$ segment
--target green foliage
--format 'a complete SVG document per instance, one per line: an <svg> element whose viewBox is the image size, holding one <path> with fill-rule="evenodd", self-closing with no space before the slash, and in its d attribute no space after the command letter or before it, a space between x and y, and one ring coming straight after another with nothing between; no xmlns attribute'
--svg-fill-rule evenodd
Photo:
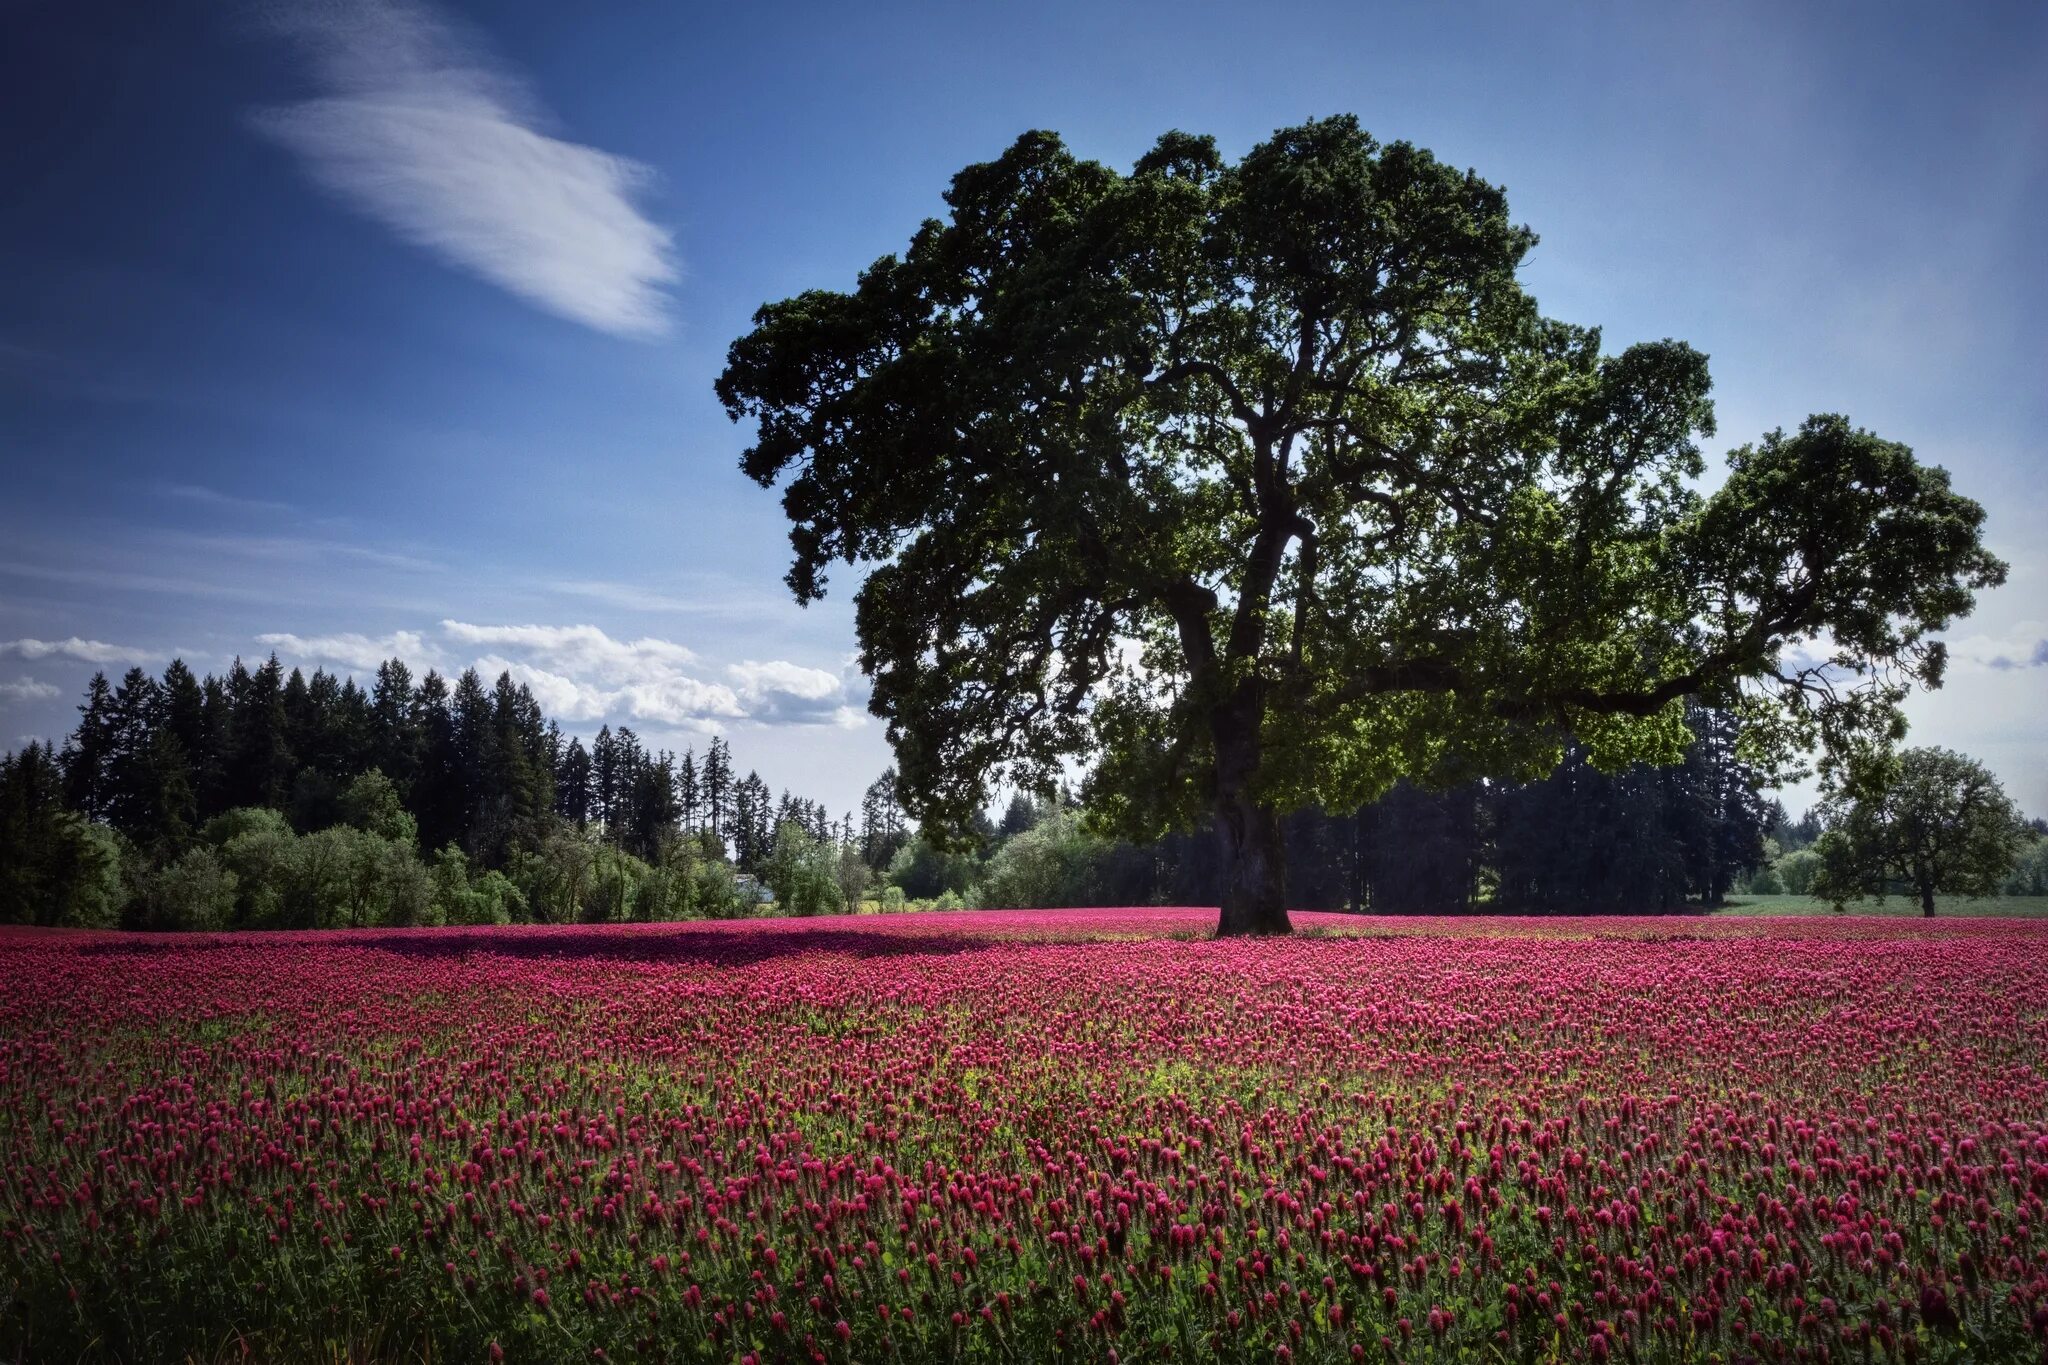
<svg viewBox="0 0 2048 1365"><path fill-rule="evenodd" d="M48 926L111 927L118 923L126 893L123 879L124 847L118 834L66 808L65 780L49 747L35 744L0 760L0 921Z"/></svg>
<svg viewBox="0 0 2048 1365"><path fill-rule="evenodd" d="M742 892L731 865L721 860L707 860L697 865L694 879L693 903L698 915L711 919L731 919L749 916L756 910L754 900Z"/></svg>
<svg viewBox="0 0 2048 1365"><path fill-rule="evenodd" d="M2020 851L2000 893L2007 896L2048 896L2048 839L2037 836Z"/></svg>
<svg viewBox="0 0 2048 1365"><path fill-rule="evenodd" d="M1980 897L1997 893L2033 836L1993 775L1978 762L1951 750L1930 747L1869 756L1846 771L1825 802L1828 828L1813 848L1819 863L1810 893L1839 904L1867 898L1883 899L1891 888L1902 886L1920 899L1925 914L1933 916L1936 893Z"/></svg>
<svg viewBox="0 0 2048 1365"><path fill-rule="evenodd" d="M417 821L403 806L397 787L380 769L372 768L353 779L343 791L340 801L341 816L346 823L394 842L416 844L418 836Z"/></svg>
<svg viewBox="0 0 2048 1365"><path fill-rule="evenodd" d="M1055 810L1042 815L1029 827L1005 841L991 858L972 893L979 905L997 908L1074 907L1101 903L1101 865L1111 851L1111 842L1087 832L1077 811Z"/></svg>
<svg viewBox="0 0 2048 1365"><path fill-rule="evenodd" d="M766 865L764 881L774 891L779 912L797 917L836 913L848 904L839 881L839 851L830 844L817 839L795 822L785 822L778 828L773 848Z"/></svg>
<svg viewBox="0 0 2048 1365"><path fill-rule="evenodd" d="M965 168L902 255L878 259L848 292L814 290L761 308L716 385L730 416L756 424L741 467L764 487L782 486L798 601L820 597L833 561L874 565L855 599L862 662L900 763L899 792L930 835L965 827L998 781L1039 789L1076 756L1094 757L1090 805L1132 838L1214 817L1231 838L1233 897L1259 904L1259 928L1281 927L1277 810L1354 809L1405 776L1437 785L1485 774L1531 780L1555 767L1571 734L1601 771L1681 759L1688 696L1741 711L1747 762L1777 773L1807 745L1895 737L1905 688L1941 682L1939 632L2006 571L1978 542L1984 512L1906 450L1828 415L1734 452L1723 486L1703 496L1698 438L1713 433L1706 357L1673 340L1603 356L1597 331L1543 318L1516 278L1535 235L1510 219L1503 191L1406 143L1378 143L1347 117L1282 130L1231 165L1209 139L1170 132L1126 174L1074 157L1053 133L1028 132L997 160ZM1832 657L1809 663L1803 649L1825 637Z"/></svg>
<svg viewBox="0 0 2048 1365"><path fill-rule="evenodd" d="M912 900L932 899L947 893L964 894L980 871L979 860L964 847L941 847L920 833L913 837L896 852L888 866L887 879Z"/></svg>
<svg viewBox="0 0 2048 1365"><path fill-rule="evenodd" d="M153 930L220 930L231 926L237 902L237 877L215 850L204 843L189 849L175 861L147 875L141 899L142 927Z"/></svg>
<svg viewBox="0 0 2048 1365"><path fill-rule="evenodd" d="M1821 857L1810 845L1782 855L1773 867L1784 894L1799 896L1814 894L1816 882L1820 872Z"/></svg>

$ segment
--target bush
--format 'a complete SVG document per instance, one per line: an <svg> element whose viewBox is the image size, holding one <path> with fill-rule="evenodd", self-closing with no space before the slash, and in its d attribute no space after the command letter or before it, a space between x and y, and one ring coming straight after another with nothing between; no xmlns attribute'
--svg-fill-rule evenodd
<svg viewBox="0 0 2048 1365"><path fill-rule="evenodd" d="M755 901L741 891L733 867L722 861L707 860L699 865L694 876L694 905L699 915L714 919L733 919L752 915Z"/></svg>
<svg viewBox="0 0 2048 1365"><path fill-rule="evenodd" d="M815 839L799 824L787 821L780 826L764 879L774 892L780 913L795 916L812 916L836 912L843 905L838 852L831 843Z"/></svg>
<svg viewBox="0 0 2048 1365"><path fill-rule="evenodd" d="M2048 838L2037 838L2021 851L2002 887L2002 894L2013 896L2037 896L2048 895Z"/></svg>
<svg viewBox="0 0 2048 1365"><path fill-rule="evenodd" d="M974 903L991 908L1051 908L1094 904L1102 866L1114 849L1112 844L1088 834L1075 811L1057 810L1042 816L1036 824L1006 841L994 855L974 889Z"/></svg>
<svg viewBox="0 0 2048 1365"><path fill-rule="evenodd" d="M1811 894L1815 878L1820 868L1821 856L1810 848L1802 848L1781 856L1773 868L1786 894L1802 896Z"/></svg>
<svg viewBox="0 0 2048 1365"><path fill-rule="evenodd" d="M144 882L142 900L142 926L152 930L218 930L228 927L235 916L238 882L235 874L213 849L203 844L193 847L174 862L150 874Z"/></svg>
<svg viewBox="0 0 2048 1365"><path fill-rule="evenodd" d="M404 808L396 786L378 768L371 768L354 779L343 792L340 803L342 818L349 824L390 841L417 844L417 821Z"/></svg>

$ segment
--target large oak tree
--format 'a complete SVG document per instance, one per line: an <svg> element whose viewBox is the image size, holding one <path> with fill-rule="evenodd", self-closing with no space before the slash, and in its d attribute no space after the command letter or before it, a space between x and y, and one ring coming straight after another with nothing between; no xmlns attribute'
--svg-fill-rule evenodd
<svg viewBox="0 0 2048 1365"><path fill-rule="evenodd" d="M902 256L882 257L846 292L815 290L761 308L717 384L730 415L758 423L742 468L764 486L783 485L799 601L820 597L833 561L869 568L856 603L862 660L897 752L905 798L923 822L959 827L998 781L1040 785L1077 756L1092 761L1088 795L1097 814L1133 837L1211 820L1226 854L1222 933L1287 930L1279 813L1310 801L1346 808L1408 775L1425 782L1547 772L1572 734L1604 765L1679 759L1688 696L1741 710L1752 758L1896 730L1904 689L1941 681L1940 630L2005 570L1979 543L1982 509L1905 449L1829 416L1732 452L1720 490L1704 497L1698 438L1713 432L1706 357L1672 340L1603 355L1597 331L1544 318L1516 276L1536 237L1510 220L1502 190L1404 143L1380 144L1343 116L1281 131L1231 165L1208 138L1170 132L1126 174L1074 157L1052 133L1027 133L996 161L966 167Z"/></svg>

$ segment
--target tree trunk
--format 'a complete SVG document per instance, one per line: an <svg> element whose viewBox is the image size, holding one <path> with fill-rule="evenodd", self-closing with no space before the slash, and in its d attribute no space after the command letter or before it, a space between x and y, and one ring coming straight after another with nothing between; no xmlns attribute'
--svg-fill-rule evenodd
<svg viewBox="0 0 2048 1365"><path fill-rule="evenodd" d="M1935 918L1935 908L1934 889L1932 883L1924 883L1919 887L1923 918Z"/></svg>
<svg viewBox="0 0 2048 1365"><path fill-rule="evenodd" d="M1275 810L1247 799L1218 802L1217 832L1223 848L1224 870L1218 937L1286 935L1292 931L1285 900L1285 856L1279 815Z"/></svg>
<svg viewBox="0 0 2048 1365"><path fill-rule="evenodd" d="M1216 749L1216 830L1224 859L1218 937L1284 935L1291 932L1285 897L1285 850L1279 813L1255 797L1253 787L1261 756L1259 729L1262 700L1248 686L1211 720Z"/></svg>

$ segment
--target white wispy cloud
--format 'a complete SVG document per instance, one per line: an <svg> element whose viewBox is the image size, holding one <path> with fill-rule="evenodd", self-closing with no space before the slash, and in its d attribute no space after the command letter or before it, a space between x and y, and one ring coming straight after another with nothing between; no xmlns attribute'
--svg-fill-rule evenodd
<svg viewBox="0 0 2048 1365"><path fill-rule="evenodd" d="M53 685L26 677L7 682L0 682L0 699L18 701L45 700L57 697L60 690Z"/></svg>
<svg viewBox="0 0 2048 1365"><path fill-rule="evenodd" d="M688 730L715 730L735 721L770 725L859 725L866 721L846 676L783 661L746 661L717 669L683 644L655 637L618 640L595 625L482 625L446 619L441 624L443 636L454 644L489 650L474 665L486 675L506 671L530 687L546 709L572 721L608 719Z"/></svg>
<svg viewBox="0 0 2048 1365"><path fill-rule="evenodd" d="M384 636L371 636L354 632L309 636L286 632L263 633L255 638L291 660L323 664L333 663L351 672L374 673L380 664L394 657L414 666L432 666L439 658L439 651L431 648L420 632L400 630Z"/></svg>
<svg viewBox="0 0 2048 1365"><path fill-rule="evenodd" d="M541 132L542 116L521 80L427 6L407 0L334 0L322 5L278 5L270 26L299 43L323 92L318 98L257 112L255 127L296 154L314 181L403 237L555 314L611 334L649 338L669 330L667 287L678 278L668 232L644 216L637 201L652 175L641 163Z"/></svg>
<svg viewBox="0 0 2048 1365"><path fill-rule="evenodd" d="M289 514L295 510L290 504L280 501L231 494L203 485L169 482L158 482L151 487L160 496L184 502L228 510L274 514Z"/></svg>
<svg viewBox="0 0 2048 1365"><path fill-rule="evenodd" d="M2036 620L2015 622L2010 628L1995 634L1979 633L1950 640L1948 646L1952 660L1963 668L1979 668L2002 672L2024 669L2048 667L2048 625Z"/></svg>
<svg viewBox="0 0 2048 1365"><path fill-rule="evenodd" d="M630 681L642 676L645 669L678 669L698 663L696 653L681 644L650 637L629 641L616 640L596 625L512 625L486 626L445 619L441 624L444 633L458 643L530 651L573 670L594 675L605 681Z"/></svg>
<svg viewBox="0 0 2048 1365"><path fill-rule="evenodd" d="M481 624L448 619L433 633L401 629L386 634L269 632L255 638L289 663L329 665L359 675L371 674L384 659L398 656L417 672L431 667L448 673L472 666L488 680L504 672L530 689L547 714L568 724L601 722L710 733L734 724L858 727L866 723L864 683L848 659L837 673L778 659L714 665L680 642L657 637L615 638L594 624Z"/></svg>
<svg viewBox="0 0 2048 1365"><path fill-rule="evenodd" d="M789 606L789 599L741 590L735 583L721 582L706 585L698 595L692 596L630 584L598 580L553 580L542 585L550 592L597 601L608 606L643 612L711 616L751 616Z"/></svg>
<svg viewBox="0 0 2048 1365"><path fill-rule="evenodd" d="M146 662L162 657L159 652L73 636L65 640L53 641L29 638L0 641L0 657L14 657L29 660L60 658L95 664L107 664L119 662Z"/></svg>

